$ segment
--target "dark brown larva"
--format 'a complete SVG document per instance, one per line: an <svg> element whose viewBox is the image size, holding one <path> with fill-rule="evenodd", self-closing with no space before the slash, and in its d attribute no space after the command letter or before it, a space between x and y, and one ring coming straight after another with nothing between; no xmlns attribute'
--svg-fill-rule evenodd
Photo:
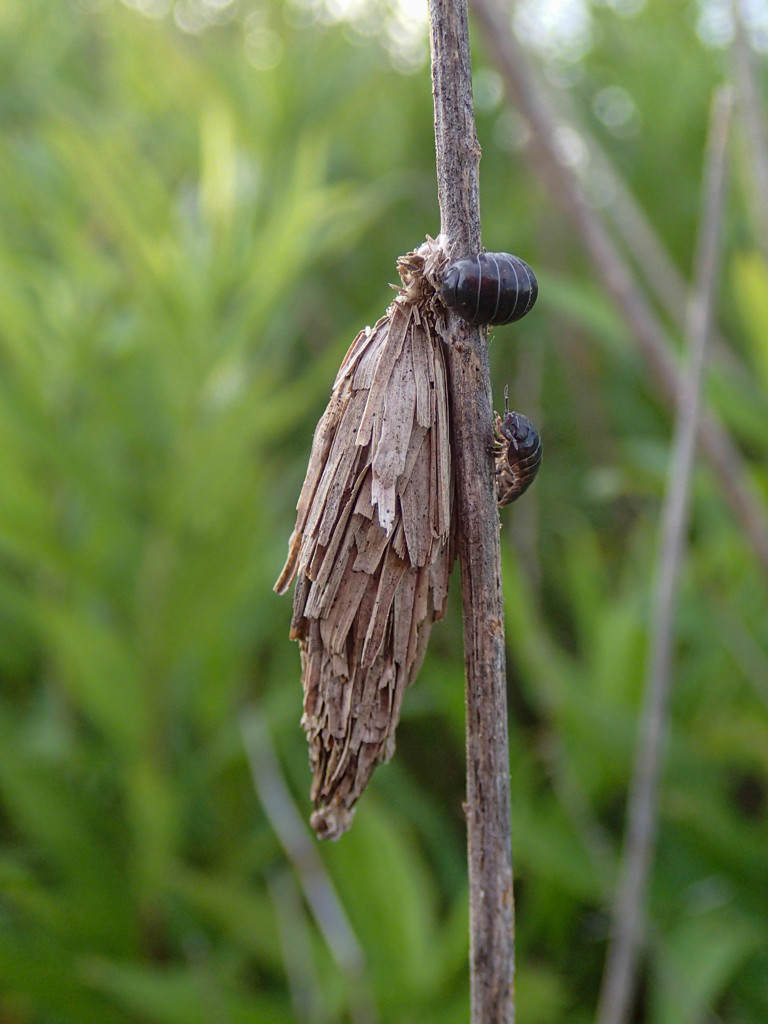
<svg viewBox="0 0 768 1024"><path fill-rule="evenodd" d="M496 437L494 445L498 505L502 507L519 498L528 488L536 476L542 460L542 446L538 430L527 417L517 412L510 412L508 405L508 391L505 387L505 415L503 421L499 415L495 413L495 431Z"/></svg>
<svg viewBox="0 0 768 1024"><path fill-rule="evenodd" d="M519 257L506 253L482 252L473 257L458 260L448 265L443 277L440 293L443 303L457 315L473 324L502 325L518 320L530 311L536 300L538 289L536 278L530 267Z"/></svg>

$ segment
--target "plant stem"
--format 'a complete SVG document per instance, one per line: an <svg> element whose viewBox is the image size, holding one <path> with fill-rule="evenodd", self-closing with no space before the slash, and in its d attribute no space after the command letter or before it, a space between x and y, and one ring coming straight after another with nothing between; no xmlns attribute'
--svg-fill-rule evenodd
<svg viewBox="0 0 768 1024"><path fill-rule="evenodd" d="M498 517L491 451L492 429L491 385L485 332L456 319L448 348L449 391L464 618L467 722L467 816L470 907L470 969L472 1024L511 1024L514 1020L514 911L510 827L510 807L505 658ZM466 0L431 0L430 23L438 186L442 230L455 257L480 250L478 169L480 156L474 122Z"/></svg>
<svg viewBox="0 0 768 1024"><path fill-rule="evenodd" d="M353 1024L378 1024L378 1014L366 981L366 963L364 953L348 919L341 901L317 851L316 845L294 804L278 762L264 717L255 707L242 713L240 728L255 788L267 817L284 849L332 958L347 981L350 993L350 1018Z"/></svg>
<svg viewBox="0 0 768 1024"><path fill-rule="evenodd" d="M671 688L678 582L684 555L705 353L712 319L720 251L720 228L725 191L725 164L731 97L724 90L715 95L705 171L702 224L696 258L694 282L688 312L688 358L679 395L677 420L662 518L644 704L635 767L631 783L622 869L613 912L614 931L607 958L597 1016L597 1024L626 1024L629 1018L646 927L649 879L658 825L658 801L668 723L668 705Z"/></svg>
<svg viewBox="0 0 768 1024"><path fill-rule="evenodd" d="M543 90L531 72L528 60L515 39L509 18L497 0L472 0L473 13L485 36L488 50L502 77L511 99L529 124L532 134L531 156L536 171L547 184L552 200L558 202L571 220L605 290L621 314L637 347L647 363L650 376L663 399L670 405L676 404L681 382L672 347L665 328L636 282L631 268L603 224L599 214L583 197L574 171L561 161L556 144L558 122ZM703 453L721 485L725 500L729 503L764 573L768 577L768 520L764 501L755 488L743 456L724 429L712 410L703 410L697 424Z"/></svg>
<svg viewBox="0 0 768 1024"><path fill-rule="evenodd" d="M744 20L742 5L738 0L732 0L731 8L736 30L733 49L734 78L738 89L738 102L747 158L745 162L750 188L751 210L757 230L756 240L765 258L768 259L768 133L759 77Z"/></svg>

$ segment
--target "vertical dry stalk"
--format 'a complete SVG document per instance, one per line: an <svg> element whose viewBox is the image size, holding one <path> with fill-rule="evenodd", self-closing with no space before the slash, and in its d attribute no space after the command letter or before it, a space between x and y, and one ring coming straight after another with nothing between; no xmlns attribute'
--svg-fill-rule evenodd
<svg viewBox="0 0 768 1024"><path fill-rule="evenodd" d="M720 228L725 192L727 138L731 104L730 94L720 91L713 104L705 172L702 223L688 317L688 361L678 399L678 412L666 495L662 514L661 541L658 559L645 696L636 760L630 791L624 854L613 914L614 934L609 948L597 1014L597 1024L625 1024L629 1019L646 924L647 889L657 830L657 807L668 718L668 702L671 685L678 582L684 552L705 353L714 305L720 242Z"/></svg>
<svg viewBox="0 0 768 1024"><path fill-rule="evenodd" d="M732 9L736 30L733 51L734 75L738 90L738 101L748 154L746 165L750 177L752 214L757 228L757 239L764 256L768 260L768 132L761 92L758 86L758 76L755 69L755 56L752 51L739 0L732 0Z"/></svg>
<svg viewBox="0 0 768 1024"><path fill-rule="evenodd" d="M607 293L615 303L649 368L650 374L662 397L669 403L677 402L680 380L670 343L663 327L643 293L637 286L630 268L594 210L583 197L573 171L561 162L555 142L557 123L542 91L532 76L526 59L515 39L508 19L499 8L498 0L472 0L473 11L484 32L489 50L518 109L530 125L533 139L533 156L537 170L548 184L553 199L559 201L577 230ZM742 456L712 412L702 412L698 424L702 450L721 485L724 498L731 506L764 572L768 576L768 521L764 504L752 485Z"/></svg>
<svg viewBox="0 0 768 1024"><path fill-rule="evenodd" d="M470 975L473 1024L511 1024L514 1020L514 918L511 853L508 743L504 639L498 522L490 443L492 436L491 388L485 332L454 319L447 353L463 602L467 717L467 815L470 900ZM448 238L452 256L461 257L480 248L478 170L480 154L474 123L466 0L430 0L430 26L438 184L442 234Z"/></svg>

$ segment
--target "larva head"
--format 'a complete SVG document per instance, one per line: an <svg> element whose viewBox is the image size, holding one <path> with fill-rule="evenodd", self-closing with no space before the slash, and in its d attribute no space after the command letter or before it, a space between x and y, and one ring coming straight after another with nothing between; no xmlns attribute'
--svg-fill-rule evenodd
<svg viewBox="0 0 768 1024"><path fill-rule="evenodd" d="M499 427L499 433L512 445L514 449L522 454L535 450L540 444L540 439L537 429L527 417L517 412L507 412Z"/></svg>

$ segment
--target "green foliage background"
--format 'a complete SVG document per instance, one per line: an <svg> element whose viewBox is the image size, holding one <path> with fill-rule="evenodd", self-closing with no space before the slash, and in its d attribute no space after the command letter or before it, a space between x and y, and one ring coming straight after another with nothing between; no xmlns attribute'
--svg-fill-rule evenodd
<svg viewBox="0 0 768 1024"><path fill-rule="evenodd" d="M310 867L287 850L276 830L309 813L297 647L287 642L290 602L273 595L314 428L347 344L388 305L395 258L438 230L428 69L398 73L377 39L277 2L243 3L236 17L193 34L177 25L195 4L152 18L112 0L6 0L0 12L0 1020L9 1024L219 1024L347 1021L440 1024L468 1021L463 793L463 672L458 591L405 707L395 761L377 774L348 836L331 846L298 835L319 857L355 936L350 945L303 896ZM526 1024L591 1021L600 979L644 669L648 602L672 420L567 222L530 167L481 46L476 39L485 245L519 252L538 270L542 292L534 315L492 337L493 386L539 422L547 455L535 490L505 515L502 536L508 633L518 949L518 1019ZM691 545L682 587L675 689L640 1020L661 1024L763 1024L768 1018L768 604L765 580L713 477L703 467L696 478ZM651 0L629 17L595 5L592 48L579 60L550 67L570 75L573 103L610 152L687 277L696 233L702 150L712 88L728 74L728 54L698 41L696 4ZM747 202L749 170L737 131L719 316L731 350L713 355L708 397L748 456L753 481L768 499L768 274ZM618 85L635 100L638 131L613 134L594 115L596 96ZM268 816L253 785L241 727L252 740L259 791L277 799Z"/></svg>

